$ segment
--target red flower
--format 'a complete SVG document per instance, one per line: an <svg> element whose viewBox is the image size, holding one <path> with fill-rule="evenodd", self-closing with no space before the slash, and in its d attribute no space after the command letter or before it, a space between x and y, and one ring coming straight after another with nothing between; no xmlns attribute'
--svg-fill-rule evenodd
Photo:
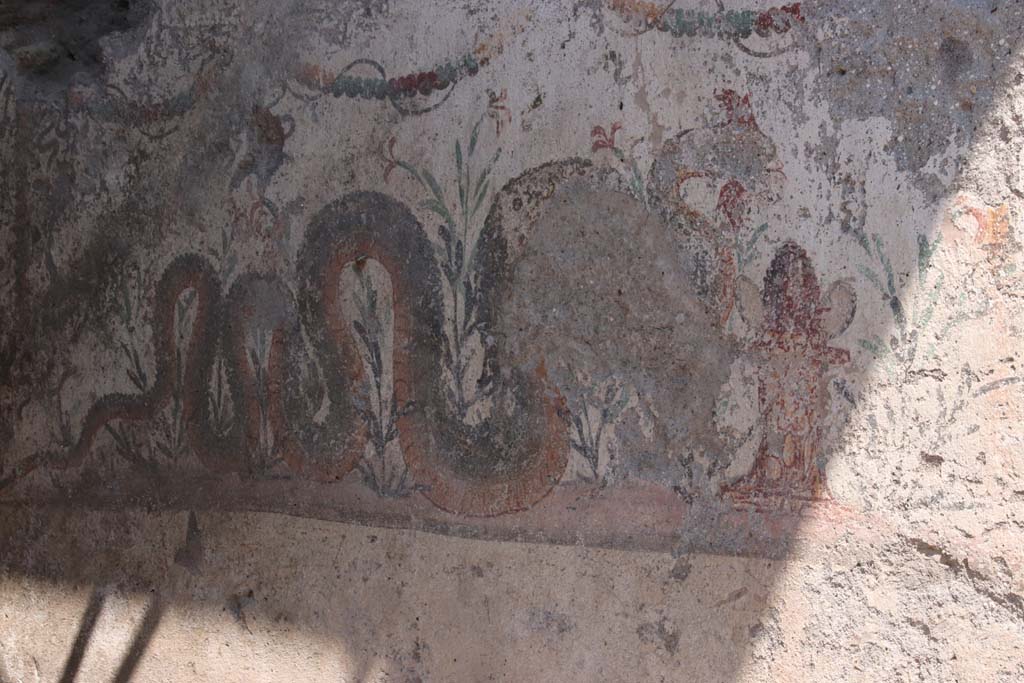
<svg viewBox="0 0 1024 683"><path fill-rule="evenodd" d="M738 230L742 217L738 214L742 208L742 202L747 192L743 185L737 179L731 179L723 185L720 190L718 203L716 208L724 214L734 230Z"/></svg>
<svg viewBox="0 0 1024 683"><path fill-rule="evenodd" d="M806 20L801 12L801 3L793 3L784 6L763 11L758 16L755 24L759 35L766 36L771 30L779 34L788 32L794 21L802 23Z"/></svg>
<svg viewBox="0 0 1024 683"><path fill-rule="evenodd" d="M502 88L499 95L488 89L488 108L487 113L490 118L495 121L496 129L496 135L500 136L503 118L507 124L511 124L511 113L505 103L507 102L507 89Z"/></svg>
<svg viewBox="0 0 1024 683"><path fill-rule="evenodd" d="M783 12L791 15L800 22L806 21L801 12L801 3L799 2L783 6L779 9Z"/></svg>
<svg viewBox="0 0 1024 683"><path fill-rule="evenodd" d="M757 128L749 93L740 97L738 93L731 89L726 89L720 92L716 92L714 96L721 104L726 113L727 119L724 125L734 124L753 128Z"/></svg>
<svg viewBox="0 0 1024 683"><path fill-rule="evenodd" d="M591 136L594 140L592 144L592 151L595 152L601 149L615 149L615 136L618 131L622 129L622 122L613 122L610 128L610 133L606 132L603 126L598 125L593 128L591 132Z"/></svg>
<svg viewBox="0 0 1024 683"><path fill-rule="evenodd" d="M382 156L385 161L384 179L387 183L390 174L398 165L397 159L395 158L393 150L396 140L393 135L386 143L386 148L382 150Z"/></svg>

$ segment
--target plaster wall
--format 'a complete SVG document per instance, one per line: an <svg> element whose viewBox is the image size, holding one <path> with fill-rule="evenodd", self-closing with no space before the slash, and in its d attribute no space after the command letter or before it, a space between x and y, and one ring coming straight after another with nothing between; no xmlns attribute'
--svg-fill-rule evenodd
<svg viewBox="0 0 1024 683"><path fill-rule="evenodd" d="M0 9L0 628L0 680L328 680L1013 681L1024 679L1024 402L1021 222L1024 215L1024 6L991 0L651 3L630 0L520 1L138 2L18 3Z"/></svg>

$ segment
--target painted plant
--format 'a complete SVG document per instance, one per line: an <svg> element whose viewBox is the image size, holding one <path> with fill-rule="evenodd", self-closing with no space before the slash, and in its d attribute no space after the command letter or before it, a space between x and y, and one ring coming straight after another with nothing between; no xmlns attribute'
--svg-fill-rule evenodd
<svg viewBox="0 0 1024 683"><path fill-rule="evenodd" d="M438 268L442 274L448 306L448 326L445 332L444 361L450 374L451 384L448 399L462 418L472 420L474 411L487 396L479 392L477 382L471 375L474 355L478 355L482 346L480 323L477 315L482 296L477 248L486 203L490 196L491 172L501 153L500 147L481 161L478 155L481 129L486 114L479 118L472 129L466 147L457 139L453 147L453 157L457 182L457 199L452 201L429 169L416 167L393 156L394 140L389 141L385 156L388 165L385 171L385 178L396 166L411 175L428 195L420 205L442 221L436 229L440 245L435 253ZM496 120L496 133L500 131L500 115Z"/></svg>
<svg viewBox="0 0 1024 683"><path fill-rule="evenodd" d="M757 331L751 350L758 360L757 385L760 437L752 469L741 479L724 487L723 495L735 504L763 508L799 506L809 501L829 499L823 467L825 426L829 413L828 379L830 370L849 361L849 351L831 346L831 340L844 331L853 319L856 297L851 287L845 282L835 282L823 296L812 262L804 249L789 240L777 250L766 273L761 292L749 281L743 281L741 304L747 323Z"/></svg>

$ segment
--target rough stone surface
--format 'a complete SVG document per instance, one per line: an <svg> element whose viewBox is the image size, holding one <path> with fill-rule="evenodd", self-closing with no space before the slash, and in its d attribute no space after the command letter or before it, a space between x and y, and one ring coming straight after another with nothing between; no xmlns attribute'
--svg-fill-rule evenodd
<svg viewBox="0 0 1024 683"><path fill-rule="evenodd" d="M37 2L0 8L0 681L382 680L1024 681L1024 299L1024 43L1024 5L981 0L654 3L631 0L442 0Z"/></svg>

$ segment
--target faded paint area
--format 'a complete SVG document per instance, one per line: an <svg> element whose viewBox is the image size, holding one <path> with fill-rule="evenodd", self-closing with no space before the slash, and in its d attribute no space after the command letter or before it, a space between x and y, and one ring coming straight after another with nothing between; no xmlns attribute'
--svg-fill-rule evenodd
<svg viewBox="0 0 1024 683"><path fill-rule="evenodd" d="M599 180L573 180L556 190L547 201L547 209L538 219L515 266L511 305L498 333L513 341L521 358L542 358L549 378L566 400L565 409L573 438L574 455L583 460L591 480L653 480L670 486L691 481L693 458L720 459L723 451L712 426L715 403L705 398L726 382L729 364L737 350L717 329L698 291L691 255L675 231L641 202ZM614 457L596 432L607 429L617 451L630 456Z"/></svg>
<svg viewBox="0 0 1024 683"><path fill-rule="evenodd" d="M838 3L572 1L242 2L24 2L0 9L0 596L0 680L664 680L1024 680L1024 375L1023 371L1024 62L1021 6L978 0Z"/></svg>

